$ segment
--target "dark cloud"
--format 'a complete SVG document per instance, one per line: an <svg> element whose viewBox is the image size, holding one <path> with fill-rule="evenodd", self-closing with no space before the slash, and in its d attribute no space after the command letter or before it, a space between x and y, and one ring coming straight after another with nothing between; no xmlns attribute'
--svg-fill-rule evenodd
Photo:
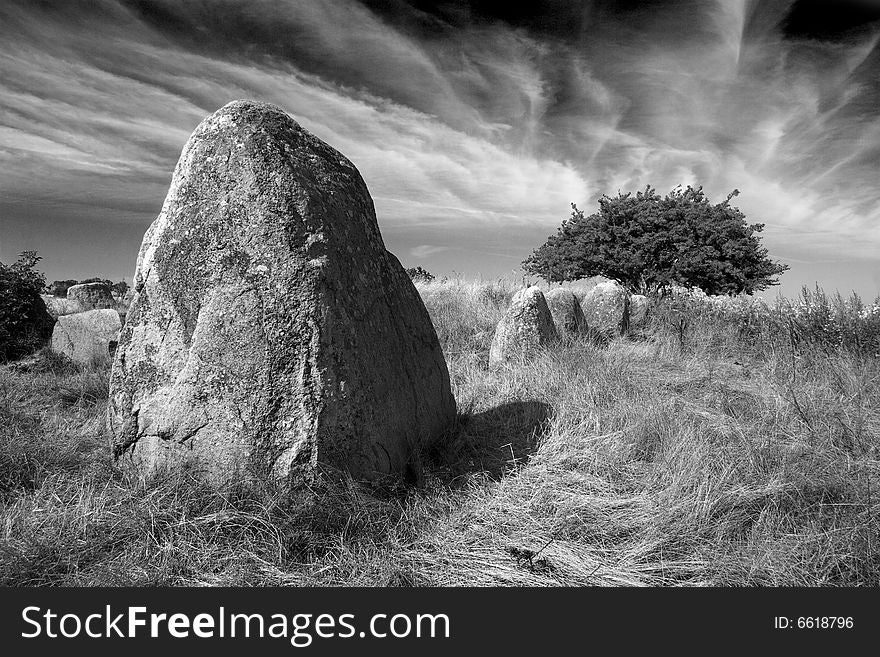
<svg viewBox="0 0 880 657"><path fill-rule="evenodd" d="M268 0L69 0L62 2L5 1L0 6L0 182L0 259L24 248L40 248L53 277L92 275L96 256L106 263L108 276L129 275L140 234L159 209L179 150L200 118L233 98L250 97L276 102L355 161L373 193L387 243L404 260L457 271L508 272L567 215L570 201L591 208L600 194L654 185L663 190L679 184L702 184L715 198L739 187L741 207L752 219L767 223L767 246L793 263L792 282L808 280L807 263L873 258L880 244L880 194L875 181L880 159L880 30L874 1L712 0L489 2L423 2L419 0L311 0L303 3ZM88 255L89 225L94 226L96 252Z"/></svg>
<svg viewBox="0 0 880 657"><path fill-rule="evenodd" d="M579 34L591 7L591 2L573 2L569 0L537 0L528 3L497 0L436 1L424 0L362 0L362 4L391 23L417 32L427 38L452 30L503 23L510 27L524 29L536 34L556 39L571 38Z"/></svg>
<svg viewBox="0 0 880 657"><path fill-rule="evenodd" d="M808 38L833 41L849 38L870 31L880 19L880 3L875 0L796 0L781 25L787 38Z"/></svg>

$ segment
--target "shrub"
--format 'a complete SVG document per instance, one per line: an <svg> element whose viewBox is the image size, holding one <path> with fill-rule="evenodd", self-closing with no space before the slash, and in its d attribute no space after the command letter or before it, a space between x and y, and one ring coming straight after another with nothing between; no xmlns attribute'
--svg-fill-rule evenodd
<svg viewBox="0 0 880 657"><path fill-rule="evenodd" d="M711 204L700 188L689 187L685 190L677 188L662 198L650 187L634 196L629 193L599 199L599 212L588 217L572 203L572 216L523 263L524 270L551 282L573 281L599 275L618 282L630 291L645 294L667 291L675 285L700 288L708 294L726 294L751 293L779 283L774 277L787 270L788 266L770 261L757 233L763 230L763 224L747 224L741 210L730 205L730 200L740 192L734 190L723 203Z"/></svg>
<svg viewBox="0 0 880 657"><path fill-rule="evenodd" d="M421 267L420 265L414 268L406 268L406 272L413 281L418 281L429 282L435 279L435 276Z"/></svg>
<svg viewBox="0 0 880 657"><path fill-rule="evenodd" d="M65 280L57 280L48 285L46 289L47 293L56 297L66 297L69 288L78 283L77 279L69 279Z"/></svg>
<svg viewBox="0 0 880 657"><path fill-rule="evenodd" d="M45 285L45 277L33 268L41 258L33 250L21 253L17 262L7 266L0 262L0 361L16 359L34 352L46 343L51 334L54 321L48 313L40 294Z"/></svg>

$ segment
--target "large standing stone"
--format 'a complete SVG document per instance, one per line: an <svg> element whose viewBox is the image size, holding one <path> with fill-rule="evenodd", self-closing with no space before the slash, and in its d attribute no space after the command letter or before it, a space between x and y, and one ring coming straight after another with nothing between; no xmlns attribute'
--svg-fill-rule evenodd
<svg viewBox="0 0 880 657"><path fill-rule="evenodd" d="M532 286L516 293L506 313L497 326L491 345L489 355L489 366L493 368L508 362L524 362L536 356L539 351L551 344L559 337L544 294L539 288Z"/></svg>
<svg viewBox="0 0 880 657"><path fill-rule="evenodd" d="M583 311L575 294L570 290L563 288L554 288L545 293L545 298L557 329L560 335L576 335L586 329L586 322Z"/></svg>
<svg viewBox="0 0 880 657"><path fill-rule="evenodd" d="M108 419L117 455L149 471L163 464L184 460L201 465L211 480L221 483L248 470L252 475L283 478L319 466L345 470L362 479L393 473L413 474L418 449L444 437L454 422L456 408L442 351L424 304L398 260L385 250L368 190L356 168L344 156L309 133L275 105L236 100L202 121L184 147L162 210L145 235L136 266L135 289L112 370Z"/></svg>
<svg viewBox="0 0 880 657"><path fill-rule="evenodd" d="M589 327L607 335L617 334L627 331L629 322L628 313L628 292L620 285L613 281L601 281L594 287L586 292L581 302L583 312Z"/></svg>
<svg viewBox="0 0 880 657"><path fill-rule="evenodd" d="M80 308L85 311L96 309L105 309L114 307L114 300L110 288L104 283L94 282L75 285L67 289L67 298L78 303Z"/></svg>
<svg viewBox="0 0 880 657"><path fill-rule="evenodd" d="M121 327L120 317L116 310L109 309L98 309L85 312L60 316L55 324L51 341L51 350L61 353L81 364L98 364L110 361L117 344Z"/></svg>

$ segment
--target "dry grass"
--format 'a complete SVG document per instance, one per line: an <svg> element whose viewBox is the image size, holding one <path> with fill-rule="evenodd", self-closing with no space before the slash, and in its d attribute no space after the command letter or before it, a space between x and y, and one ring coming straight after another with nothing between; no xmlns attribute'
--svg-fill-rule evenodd
<svg viewBox="0 0 880 657"><path fill-rule="evenodd" d="M0 582L12 585L106 584L475 585L875 585L880 584L880 440L880 349L816 348L799 332L750 327L694 310L658 309L655 322L640 336L616 339L601 349L587 339L556 347L531 364L490 373L485 366L493 328L515 290L510 284L448 281L419 285L446 351L460 414L460 431L444 454L426 455L428 479L420 489L324 481L295 491L247 488L216 491L180 472L142 482L116 469L109 458L103 424L107 372L82 370L49 358L41 371L0 370Z"/></svg>

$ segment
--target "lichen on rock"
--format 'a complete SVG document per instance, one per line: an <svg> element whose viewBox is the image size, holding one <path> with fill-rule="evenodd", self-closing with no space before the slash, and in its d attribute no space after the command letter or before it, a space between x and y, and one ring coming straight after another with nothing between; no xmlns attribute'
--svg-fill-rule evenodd
<svg viewBox="0 0 880 657"><path fill-rule="evenodd" d="M490 347L489 360L489 368L496 368L508 363L521 363L532 359L543 349L554 343L559 337L549 308L543 293L538 287L533 286L521 290L514 295L510 306L498 324Z"/></svg>
<svg viewBox="0 0 880 657"><path fill-rule="evenodd" d="M213 480L224 481L244 471L257 476L283 478L318 467L346 471L359 478L372 479L389 474L414 474L419 449L443 439L456 418L446 364L433 326L417 291L397 259L385 249L366 185L351 161L304 129L275 105L237 100L203 120L184 147L162 210L144 236L134 276L135 290L113 366L108 420L118 457L131 461L146 471L182 460L197 463Z"/></svg>

